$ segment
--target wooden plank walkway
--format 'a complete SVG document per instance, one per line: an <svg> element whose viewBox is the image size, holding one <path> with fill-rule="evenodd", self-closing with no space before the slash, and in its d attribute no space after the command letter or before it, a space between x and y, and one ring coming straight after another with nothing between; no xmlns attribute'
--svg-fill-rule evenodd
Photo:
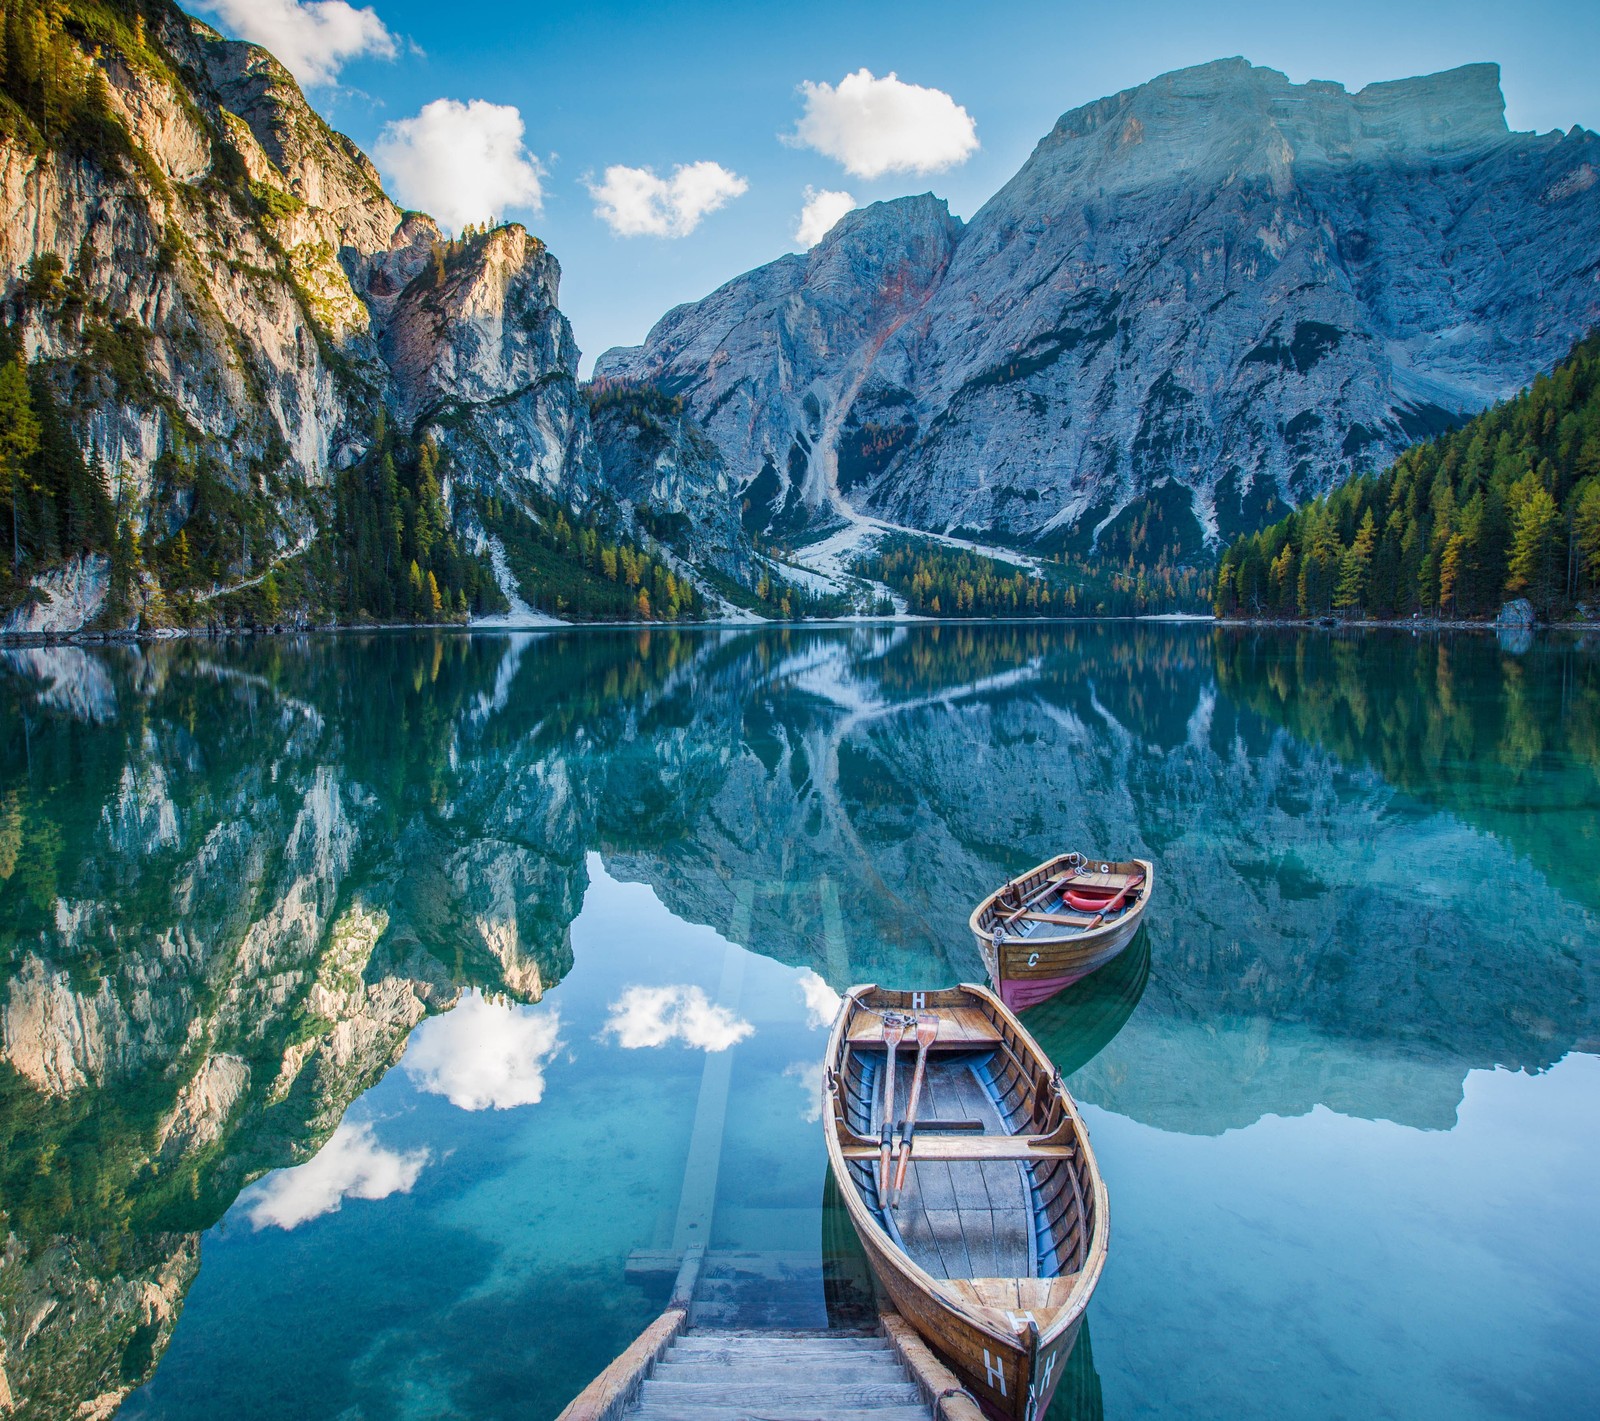
<svg viewBox="0 0 1600 1421"><path fill-rule="evenodd" d="M877 1333L804 1330L685 1330L683 1309L669 1308L559 1416L563 1421L849 1421L983 1421L978 1406L898 1315L884 1315Z"/></svg>

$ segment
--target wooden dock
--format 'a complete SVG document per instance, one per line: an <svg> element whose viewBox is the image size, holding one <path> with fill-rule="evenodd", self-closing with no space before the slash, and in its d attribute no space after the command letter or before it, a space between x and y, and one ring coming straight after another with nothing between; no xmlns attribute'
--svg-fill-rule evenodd
<svg viewBox="0 0 1600 1421"><path fill-rule="evenodd" d="M979 1407L954 1376L897 1315L885 1314L876 1333L814 1330L734 1330L686 1328L687 1308L672 1306L560 1414L559 1421L774 1421L984 1421Z"/></svg>
<svg viewBox="0 0 1600 1421"><path fill-rule="evenodd" d="M862 1421L984 1421L976 1402L903 1320L894 1313L879 1316L873 1331L794 1326L798 1316L824 1320L821 1254L712 1244L719 1170L730 1080L736 1048L707 1054L676 1214L655 1248L637 1250L627 1261L630 1278L674 1278L669 1306L563 1411L557 1421ZM822 907L830 968L848 977L848 959L836 889L824 881ZM744 954L730 946L717 996L719 1004L735 1010L742 984ZM729 936L737 943L748 935L755 889L747 884L740 892Z"/></svg>

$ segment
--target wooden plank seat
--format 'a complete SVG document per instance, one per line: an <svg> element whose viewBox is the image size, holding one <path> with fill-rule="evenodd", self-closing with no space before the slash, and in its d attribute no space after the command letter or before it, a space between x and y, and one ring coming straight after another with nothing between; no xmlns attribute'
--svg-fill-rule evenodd
<svg viewBox="0 0 1600 1421"><path fill-rule="evenodd" d="M940 1036L931 1049L972 1051L997 1048L1002 1042L989 1019L976 1011L944 1009L939 1013L941 1022ZM871 1014L861 1013L851 1023L847 1038L852 1048L869 1047L883 1048L883 1019Z"/></svg>
<svg viewBox="0 0 1600 1421"><path fill-rule="evenodd" d="M1073 889L1085 888L1109 891L1114 893L1131 884L1142 880L1143 873L1128 873L1112 872L1108 873L1086 872L1064 879L1064 886Z"/></svg>
<svg viewBox="0 0 1600 1421"><path fill-rule="evenodd" d="M1048 1136L1022 1135L926 1135L914 1133L911 1155L912 1162L976 1162L1012 1160L1029 1161L1072 1158L1076 1152L1071 1145L1060 1143ZM846 1161L878 1159L879 1142L843 1144L842 1149Z"/></svg>
<svg viewBox="0 0 1600 1421"><path fill-rule="evenodd" d="M1044 912L1027 912L1020 915L1023 920L1060 926L1081 927L1095 926L1101 919L1096 917Z"/></svg>

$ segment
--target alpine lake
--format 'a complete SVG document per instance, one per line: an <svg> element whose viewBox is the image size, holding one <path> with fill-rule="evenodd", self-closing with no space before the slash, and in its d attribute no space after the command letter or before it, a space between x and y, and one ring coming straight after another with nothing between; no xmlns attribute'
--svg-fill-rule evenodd
<svg viewBox="0 0 1600 1421"><path fill-rule="evenodd" d="M363 634L0 651L0 1365L16 1418L551 1419L665 1304L674 1244L707 1243L706 1307L732 1323L853 1327L872 1317L871 1281L829 1184L818 1117L821 1056L836 994L857 981L923 987L984 978L966 916L1001 880L1069 847L1158 864L1146 928L1117 962L1023 1017L1081 1102L1110 1194L1111 1255L1050 1417L1579 1418L1600 1403L1600 645L1572 637L1277 630L1152 623L940 624L742 629Z"/></svg>

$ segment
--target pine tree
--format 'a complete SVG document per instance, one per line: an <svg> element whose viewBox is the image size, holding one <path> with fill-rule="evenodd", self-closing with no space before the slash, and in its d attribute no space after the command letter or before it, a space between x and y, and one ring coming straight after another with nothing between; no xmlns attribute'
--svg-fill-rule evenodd
<svg viewBox="0 0 1600 1421"><path fill-rule="evenodd" d="M1331 600L1341 551L1328 504L1318 502L1308 511L1305 538L1305 550L1302 556L1297 594L1297 604L1301 615L1310 616L1326 610Z"/></svg>
<svg viewBox="0 0 1600 1421"><path fill-rule="evenodd" d="M39 446L40 426L32 406L26 370L20 353L13 359L0 361L0 475L8 492L13 549L13 573L20 571L21 555L21 528L24 500L32 490L26 467Z"/></svg>
<svg viewBox="0 0 1600 1421"><path fill-rule="evenodd" d="M1573 496L1571 521L1575 590L1582 595L1600 589L1600 477L1591 477L1578 487Z"/></svg>
<svg viewBox="0 0 1600 1421"><path fill-rule="evenodd" d="M1560 544L1559 509L1535 473L1529 472L1513 487L1510 503L1512 510L1512 540L1505 591L1525 593L1538 609L1547 611L1554 594Z"/></svg>
<svg viewBox="0 0 1600 1421"><path fill-rule="evenodd" d="M1344 609L1361 609L1364 604L1377 532L1372 510L1368 507L1351 546L1341 555L1339 580L1334 599L1334 606Z"/></svg>

